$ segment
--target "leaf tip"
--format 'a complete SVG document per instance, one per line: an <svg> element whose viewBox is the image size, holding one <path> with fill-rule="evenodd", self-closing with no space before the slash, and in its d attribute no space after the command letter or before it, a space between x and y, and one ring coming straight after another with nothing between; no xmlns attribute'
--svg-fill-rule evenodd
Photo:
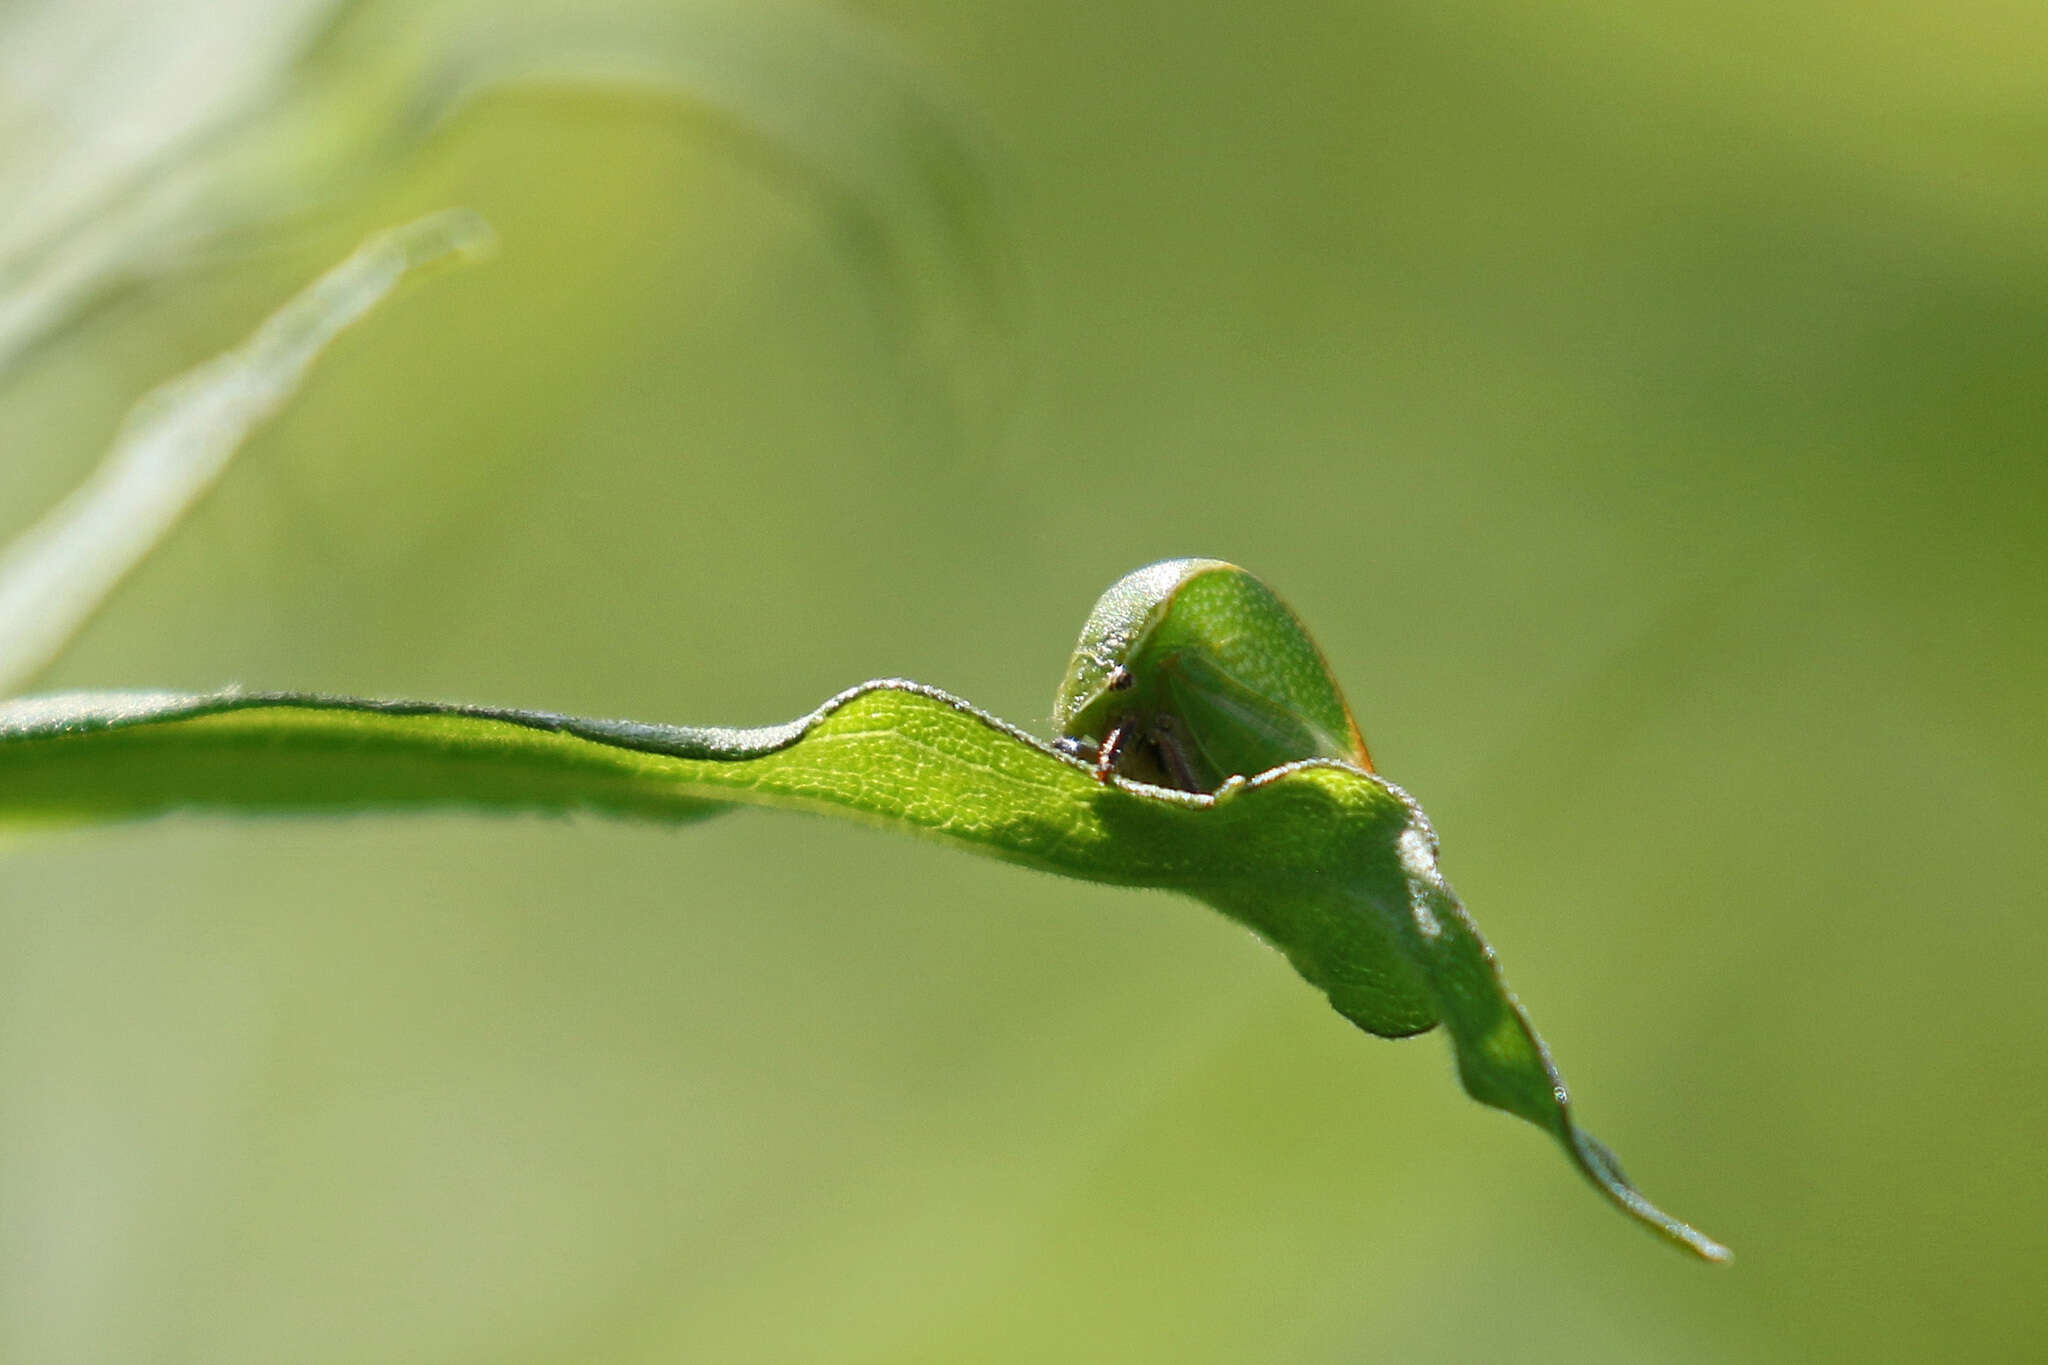
<svg viewBox="0 0 2048 1365"><path fill-rule="evenodd" d="M1674 1245L1704 1261L1718 1265L1733 1262L1733 1251L1690 1225L1670 1216L1648 1200L1626 1177L1612 1151L1584 1131L1572 1126L1568 1146L1580 1168L1616 1205Z"/></svg>
<svg viewBox="0 0 2048 1365"><path fill-rule="evenodd" d="M465 264L487 260L496 254L500 240L494 228L479 213L466 208L454 207L441 210L387 231L372 240L372 247L386 246L397 251L406 272L449 256Z"/></svg>

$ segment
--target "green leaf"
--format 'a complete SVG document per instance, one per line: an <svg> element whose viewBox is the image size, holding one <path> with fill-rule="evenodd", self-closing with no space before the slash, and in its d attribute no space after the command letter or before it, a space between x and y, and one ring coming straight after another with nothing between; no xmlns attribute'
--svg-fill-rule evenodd
<svg viewBox="0 0 2048 1365"><path fill-rule="evenodd" d="M1446 1023L1467 1092L1551 1132L1590 1181L1625 1211L1673 1243L1707 1260L1727 1260L1727 1249L1654 1207L1625 1178L1609 1152L1574 1125L1562 1080L1501 976L1493 955L1437 868L1435 837L1420 809L1397 787L1342 764L1315 759L1226 783L1212 797L1093 778L1089 770L1018 729L941 692L911 682L877 681L846 691L800 721L759 729L698 729L465 706L283 694L88 693L24 699L0 705L0 821L18 824L130 818L181 810L271 813L466 807L691 820L740 804L837 814L1055 873L1102 882L1173 889L1207 902L1270 940L1347 1017L1371 1032L1397 1037Z"/></svg>

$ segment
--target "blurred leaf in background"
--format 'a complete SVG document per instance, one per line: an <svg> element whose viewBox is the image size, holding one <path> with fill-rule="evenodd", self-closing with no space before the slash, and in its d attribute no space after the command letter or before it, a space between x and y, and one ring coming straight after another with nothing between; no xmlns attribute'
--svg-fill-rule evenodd
<svg viewBox="0 0 2048 1365"><path fill-rule="evenodd" d="M928 326L932 351L963 360L992 324L971 314L994 305L1000 285L980 168L956 121L943 117L885 48L821 10L752 8L710 0L663 6L633 0L449 0L429 5L299 2L217 8L122 5L25 7L6 36L24 113L0 171L16 211L0 243L0 367L113 291L241 245L270 224L328 206L388 173L478 98L508 86L577 86L682 99L815 199L859 272L888 287L876 301L900 315L905 332Z"/></svg>
<svg viewBox="0 0 2048 1365"><path fill-rule="evenodd" d="M149 392L132 409L103 460L72 493L0 551L0 695L20 696L64 649L110 594L218 481L248 438L290 401L327 344L381 303L409 275L448 257L475 259L488 255L492 240L488 225L463 210L447 210L377 234L277 310L242 344Z"/></svg>
<svg viewBox="0 0 2048 1365"><path fill-rule="evenodd" d="M2023 1359L2042 1333L2048 1214L2042 827L2048 499L2048 17L2035 5L1213 7L864 5L25 6L0 10L0 532L24 527L86 472L137 395L223 350L372 230L462 204L498 229L501 257L395 302L337 342L304 391L51 672L48 686L285 687L467 699L695 723L779 721L857 678L910 674L1019 720L1044 719L1074 625L1104 583L1148 558L1213 553L1253 566L1312 621L1386 771L1431 809L1447 867L1632 1171L1744 1252L1727 1276L1656 1254L1506 1124L1474 1122L1435 1043L1367 1046L1259 944L1175 902L1016 873L819 824L737 818L679 832L458 818L236 824L194 819L11 845L0 892L0 1359L30 1359L1672 1360Z"/></svg>

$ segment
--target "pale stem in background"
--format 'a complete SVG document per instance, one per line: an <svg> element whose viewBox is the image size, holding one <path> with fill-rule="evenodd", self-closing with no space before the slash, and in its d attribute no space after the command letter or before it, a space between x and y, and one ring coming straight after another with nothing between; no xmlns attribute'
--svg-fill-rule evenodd
<svg viewBox="0 0 2048 1365"><path fill-rule="evenodd" d="M489 227L473 213L451 209L376 235L267 319L244 344L149 392L131 411L102 462L71 495L0 553L0 696L18 694L51 662L115 587L219 477L243 442L291 398L322 351L343 329L369 313L410 271L453 254L474 258L490 249Z"/></svg>

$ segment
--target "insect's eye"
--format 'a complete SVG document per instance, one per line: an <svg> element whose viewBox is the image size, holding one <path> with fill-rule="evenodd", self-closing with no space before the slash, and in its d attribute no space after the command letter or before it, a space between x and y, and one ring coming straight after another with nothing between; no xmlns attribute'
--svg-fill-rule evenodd
<svg viewBox="0 0 2048 1365"><path fill-rule="evenodd" d="M1127 691L1135 685L1135 678L1127 668L1119 667L1112 673L1107 682L1108 690L1118 692Z"/></svg>

